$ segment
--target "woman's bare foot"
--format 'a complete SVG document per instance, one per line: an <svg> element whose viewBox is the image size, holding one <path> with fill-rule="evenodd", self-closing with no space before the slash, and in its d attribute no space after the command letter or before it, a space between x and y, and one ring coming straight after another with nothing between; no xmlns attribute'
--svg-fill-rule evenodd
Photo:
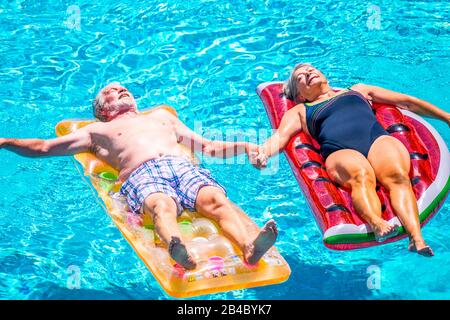
<svg viewBox="0 0 450 320"><path fill-rule="evenodd" d="M399 227L390 225L389 223L382 219L380 219L379 222L375 223L376 224L371 225L372 229L374 232L376 241L379 242L383 242L390 238L395 236L398 235L399 231Z"/></svg>
<svg viewBox="0 0 450 320"><path fill-rule="evenodd" d="M247 263L252 265L257 263L260 259L274 244L276 240L278 234L278 230L276 224L274 220L269 220L261 230L257 237L251 244L244 247L244 257Z"/></svg>
<svg viewBox="0 0 450 320"><path fill-rule="evenodd" d="M172 237L169 246L168 251L171 257L179 264L183 267L188 270L191 270L196 268L196 264L194 260L190 255L187 250L186 247L181 241L178 237Z"/></svg>
<svg viewBox="0 0 450 320"><path fill-rule="evenodd" d="M423 240L416 240L416 241L411 238L410 237L410 242L408 246L408 249L409 251L418 253L418 254L426 257L430 257L434 256L434 253L430 246L426 245L425 241Z"/></svg>

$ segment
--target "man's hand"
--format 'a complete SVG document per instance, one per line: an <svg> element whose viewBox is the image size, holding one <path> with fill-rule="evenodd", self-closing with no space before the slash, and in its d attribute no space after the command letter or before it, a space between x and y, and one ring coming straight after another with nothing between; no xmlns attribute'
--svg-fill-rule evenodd
<svg viewBox="0 0 450 320"><path fill-rule="evenodd" d="M4 144L5 144L6 140L5 138L0 138L0 149L3 148Z"/></svg>
<svg viewBox="0 0 450 320"><path fill-rule="evenodd" d="M263 148L258 145L250 143L248 143L246 147L246 151L249 159L252 165L257 168L260 169L264 168L267 166L268 158L263 149Z"/></svg>
<svg viewBox="0 0 450 320"><path fill-rule="evenodd" d="M203 153L214 156L220 151L223 151L223 143L221 144L215 141L210 141L206 143L205 143L203 147L202 152Z"/></svg>

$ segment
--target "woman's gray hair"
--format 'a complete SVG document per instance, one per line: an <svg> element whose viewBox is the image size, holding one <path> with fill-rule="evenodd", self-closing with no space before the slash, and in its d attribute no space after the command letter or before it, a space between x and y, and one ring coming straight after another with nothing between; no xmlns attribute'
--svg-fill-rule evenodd
<svg viewBox="0 0 450 320"><path fill-rule="evenodd" d="M295 77L295 72L300 68L304 66L312 66L311 64L307 63L300 63L295 66L291 73L289 78L284 82L283 89L284 93L288 99L292 100L297 103L299 103L298 102L297 98L299 93L297 77Z"/></svg>

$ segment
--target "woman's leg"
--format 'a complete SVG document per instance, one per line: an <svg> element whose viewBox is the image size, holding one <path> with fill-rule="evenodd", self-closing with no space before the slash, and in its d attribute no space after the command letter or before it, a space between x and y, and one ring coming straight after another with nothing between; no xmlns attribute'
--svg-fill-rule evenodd
<svg viewBox="0 0 450 320"><path fill-rule="evenodd" d="M394 236L397 230L381 218L381 204L376 192L376 181L375 174L367 159L359 152L351 149L343 149L332 153L326 160L326 166L328 174L333 181L351 190L351 196L354 208L358 213L372 228L378 241L382 241L387 238Z"/></svg>
<svg viewBox="0 0 450 320"><path fill-rule="evenodd" d="M420 254L428 256L434 255L431 248L426 245L422 236L417 203L410 181L409 175L410 167L410 156L405 146L396 138L389 136L380 136L372 145L368 155L368 159L372 167L379 182L389 191L391 204L395 212L408 233L410 234L410 250L416 251Z"/></svg>

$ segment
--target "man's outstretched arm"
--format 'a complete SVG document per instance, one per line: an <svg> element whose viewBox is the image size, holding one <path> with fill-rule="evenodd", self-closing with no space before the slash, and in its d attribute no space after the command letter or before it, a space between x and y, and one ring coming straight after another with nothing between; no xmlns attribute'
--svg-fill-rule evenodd
<svg viewBox="0 0 450 320"><path fill-rule="evenodd" d="M242 142L211 141L207 139L196 133L188 127L177 118L172 115L170 115L172 121L176 129L178 141L193 151L200 152L213 156L223 158L230 157L246 152L246 149L250 143Z"/></svg>
<svg viewBox="0 0 450 320"><path fill-rule="evenodd" d="M47 140L39 139L26 139L4 138L0 138L0 149L5 149L26 157L37 157L54 156L71 155L82 152L90 151L91 147L91 140L89 132L85 129L80 129L75 132L62 137Z"/></svg>

